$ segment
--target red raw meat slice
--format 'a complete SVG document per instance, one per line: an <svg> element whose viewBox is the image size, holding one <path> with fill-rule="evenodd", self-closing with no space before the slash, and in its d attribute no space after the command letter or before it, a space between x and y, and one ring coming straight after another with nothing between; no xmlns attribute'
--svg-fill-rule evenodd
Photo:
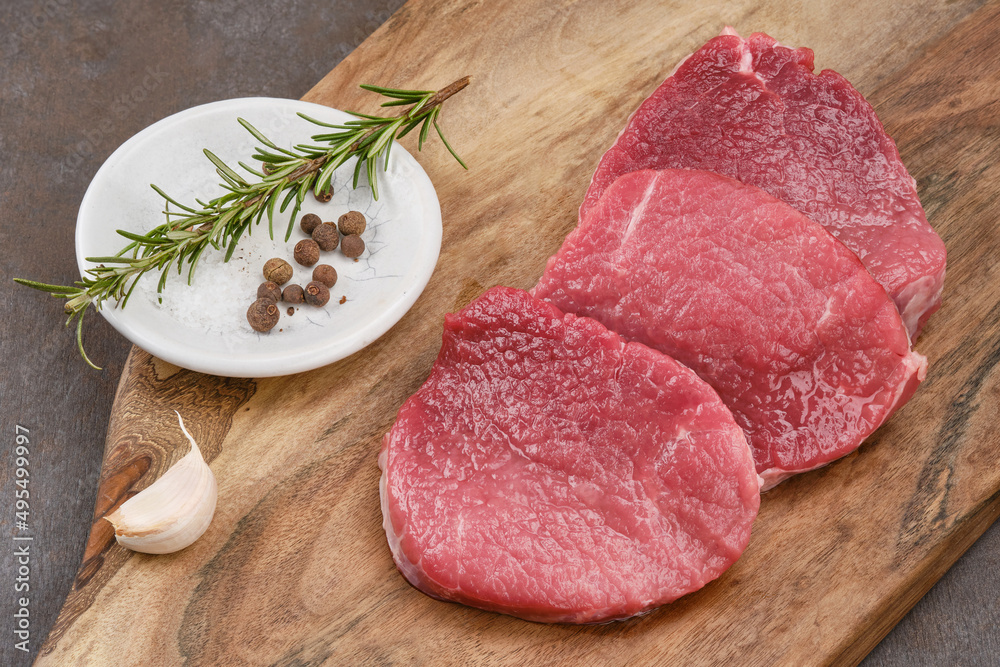
<svg viewBox="0 0 1000 667"><path fill-rule="evenodd" d="M644 343L688 365L717 390L747 435L765 490L791 474L813 469L851 452L911 396L926 373L926 358L912 351L897 309L853 253L814 222L763 191L715 173L697 170L649 170L622 175L605 193L551 259L533 294L565 311L592 317L627 339Z"/></svg>
<svg viewBox="0 0 1000 667"><path fill-rule="evenodd" d="M872 107L842 76L828 69L814 75L812 50L786 48L765 34L755 33L745 41L729 29L693 54L637 109L612 147L602 157L579 213L582 220L604 191L619 175L643 169L692 168L718 172L762 189L815 220L854 251L895 302L913 340L928 317L940 307L946 260L945 245L927 222L912 179L902 163L895 144L885 132Z"/></svg>
<svg viewBox="0 0 1000 667"><path fill-rule="evenodd" d="M458 314L446 316L442 348L428 381L402 407L380 453L382 508L385 528L396 565L414 586L431 596L541 622L589 623L632 617L698 589L725 571L745 550L759 505L759 482L744 435L714 391L688 369L662 354L637 343L627 343L594 320L567 315L517 289L494 287Z"/></svg>

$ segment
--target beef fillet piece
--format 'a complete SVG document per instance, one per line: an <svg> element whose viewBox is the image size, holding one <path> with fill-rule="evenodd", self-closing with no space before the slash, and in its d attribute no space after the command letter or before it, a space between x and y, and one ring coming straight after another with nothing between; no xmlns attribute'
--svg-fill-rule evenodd
<svg viewBox="0 0 1000 667"><path fill-rule="evenodd" d="M674 73L635 111L613 146L602 157L580 211L581 220L618 176L643 169L696 168L723 174L762 189L819 223L857 254L895 302L912 339L941 302L946 256L944 244L927 222L913 179L908 173L891 138L887 135L870 104L840 75L828 69L814 75L812 50L787 48L761 32L743 40L729 28L682 62Z"/></svg>
<svg viewBox="0 0 1000 667"><path fill-rule="evenodd" d="M817 468L852 451L913 394L926 372L926 358L911 350L907 332L892 301L849 249L804 215L759 189L711 172L696 170L649 170L625 174L610 186L551 259L533 294L565 311L592 317L625 338L646 344L689 366L716 389L746 433L766 489L790 475Z"/></svg>
<svg viewBox="0 0 1000 667"><path fill-rule="evenodd" d="M591 623L631 617L698 589L725 571L745 550L759 505L759 482L744 435L715 392L696 375L667 356L638 343L627 343L594 320L565 313L518 290L497 286L457 314L447 316L440 354L427 381L402 407L380 453L383 522L396 565L413 586L434 597L539 622Z"/></svg>

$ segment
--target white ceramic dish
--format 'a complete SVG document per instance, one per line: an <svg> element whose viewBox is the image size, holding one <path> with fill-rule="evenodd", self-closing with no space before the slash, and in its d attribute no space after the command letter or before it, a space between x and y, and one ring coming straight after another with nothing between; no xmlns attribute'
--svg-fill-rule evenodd
<svg viewBox="0 0 1000 667"><path fill-rule="evenodd" d="M223 264L218 253L210 248L200 260L191 287L187 285L187 270L172 273L160 301L154 289L159 273L149 273L123 309L107 301L100 312L124 336L153 355L184 368L232 377L267 377L303 372L337 361L365 347L391 328L415 302L432 274L440 249L442 232L440 206L429 178L410 154L395 143L387 174L379 167L379 199L375 202L364 178L356 191L349 186L354 160L337 169L333 201L324 204L307 195L301 214L313 212L330 222L349 210L361 210L370 221L363 237L368 247L358 262L345 257L339 250L322 254L321 263L332 264L340 276L327 305L319 309L301 305L292 317L286 315L287 304L281 304L281 320L271 332L262 335L251 330L244 316L262 280L261 267L270 256L284 257L295 267L294 281L304 286L312 273L292 261L292 247L306 235L296 225L288 244L283 241L291 210L275 215L273 241L268 237L267 216L240 245L231 262ZM132 137L110 156L91 182L80 208L76 236L77 257L81 272L93 265L85 257L115 255L127 242L116 229L144 232L164 222L163 201L149 186L154 183L182 203L211 199L221 193L218 175L201 150L207 147L233 168L240 159L248 165L256 142L236 121L242 116L281 147L306 142L322 129L296 116L299 111L325 122L340 122L351 116L325 106L295 100L243 97L194 107L159 121Z"/></svg>

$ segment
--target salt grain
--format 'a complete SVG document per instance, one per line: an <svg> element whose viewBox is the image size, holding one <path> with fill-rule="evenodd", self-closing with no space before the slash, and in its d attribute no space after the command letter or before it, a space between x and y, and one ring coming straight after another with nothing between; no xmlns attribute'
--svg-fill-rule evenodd
<svg viewBox="0 0 1000 667"><path fill-rule="evenodd" d="M148 273L140 280L133 298L142 296L182 327L230 339L236 344L240 341L270 334L260 334L251 328L245 317L247 308L256 298L256 291L263 279L261 272L264 262L273 257L283 258L293 266L294 274L290 282L304 285L311 280L311 269L294 264L291 248L304 236L297 224L287 245L283 239L289 217L276 214L274 222L274 239L269 238L266 218L244 234L229 262L223 262L225 252L209 248L202 255L198 262L191 285L187 284L188 264L184 264L180 274L173 268L162 293L157 294L158 272ZM328 221L351 209L366 211L372 226L391 225L405 220L405 201L388 206L386 201L374 201L367 186L354 190L349 186L353 165L352 161L335 173L333 201L325 204L306 201L300 215L313 211ZM289 332L308 327L315 327L318 319L325 321L329 316L328 307L310 309L310 317L289 317L283 312L280 322L281 332ZM380 173L380 177L391 181L397 191L412 193L412 187L406 179ZM346 263L338 270L350 281L351 270L357 273L361 266L348 270ZM322 261L334 262L333 253L324 253ZM153 227L162 220L150 222L144 232Z"/></svg>

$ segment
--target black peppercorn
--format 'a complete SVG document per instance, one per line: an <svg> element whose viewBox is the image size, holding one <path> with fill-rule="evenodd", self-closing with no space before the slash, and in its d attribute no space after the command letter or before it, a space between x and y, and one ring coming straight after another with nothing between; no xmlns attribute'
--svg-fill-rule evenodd
<svg viewBox="0 0 1000 667"><path fill-rule="evenodd" d="M304 302L304 290L299 284L292 284L285 287L282 293L282 301L295 304Z"/></svg>
<svg viewBox="0 0 1000 667"><path fill-rule="evenodd" d="M323 306L329 301L330 295L329 290L323 283L316 281L312 281L305 287L304 296L306 303L313 306Z"/></svg>
<svg viewBox="0 0 1000 667"><path fill-rule="evenodd" d="M360 235L366 230L366 220L364 215L357 211L350 211L340 216L338 221L339 229L344 236L353 235Z"/></svg>
<svg viewBox="0 0 1000 667"><path fill-rule="evenodd" d="M332 223L327 222L316 227L311 234L312 238L318 245L321 251L331 251L336 249L339 243L339 235L336 226Z"/></svg>
<svg viewBox="0 0 1000 667"><path fill-rule="evenodd" d="M257 298L269 298L276 302L280 300L281 296L281 290L278 284L268 281L260 285L257 290Z"/></svg>
<svg viewBox="0 0 1000 667"><path fill-rule="evenodd" d="M315 189L313 190L314 196L319 202L323 203L327 203L332 199L333 193L333 188L331 183L324 190L317 192Z"/></svg>
<svg viewBox="0 0 1000 667"><path fill-rule="evenodd" d="M278 258L272 258L265 263L263 269L263 274L266 280L274 283L278 285L282 285L291 279L293 272L292 267L285 260Z"/></svg>
<svg viewBox="0 0 1000 667"><path fill-rule="evenodd" d="M346 256L352 258L356 258L363 254L366 245L359 235L348 235L343 238L341 245L342 253Z"/></svg>
<svg viewBox="0 0 1000 667"><path fill-rule="evenodd" d="M268 298L259 298L250 306L247 312L247 319L252 328L256 331L261 332L266 332L273 328L277 323L280 315L275 301Z"/></svg>
<svg viewBox="0 0 1000 667"><path fill-rule="evenodd" d="M336 270L331 266L326 264L322 264L314 268L312 275L313 280L320 282L330 288L336 284L338 277Z"/></svg>
<svg viewBox="0 0 1000 667"><path fill-rule="evenodd" d="M321 219L318 215L311 213L304 215L301 219L300 224L301 230L307 234L312 234L315 229L322 223Z"/></svg>
<svg viewBox="0 0 1000 667"><path fill-rule="evenodd" d="M317 243L311 239L303 239L296 244L294 248L293 255L296 262L304 266L311 266L317 263L319 257L320 249Z"/></svg>

